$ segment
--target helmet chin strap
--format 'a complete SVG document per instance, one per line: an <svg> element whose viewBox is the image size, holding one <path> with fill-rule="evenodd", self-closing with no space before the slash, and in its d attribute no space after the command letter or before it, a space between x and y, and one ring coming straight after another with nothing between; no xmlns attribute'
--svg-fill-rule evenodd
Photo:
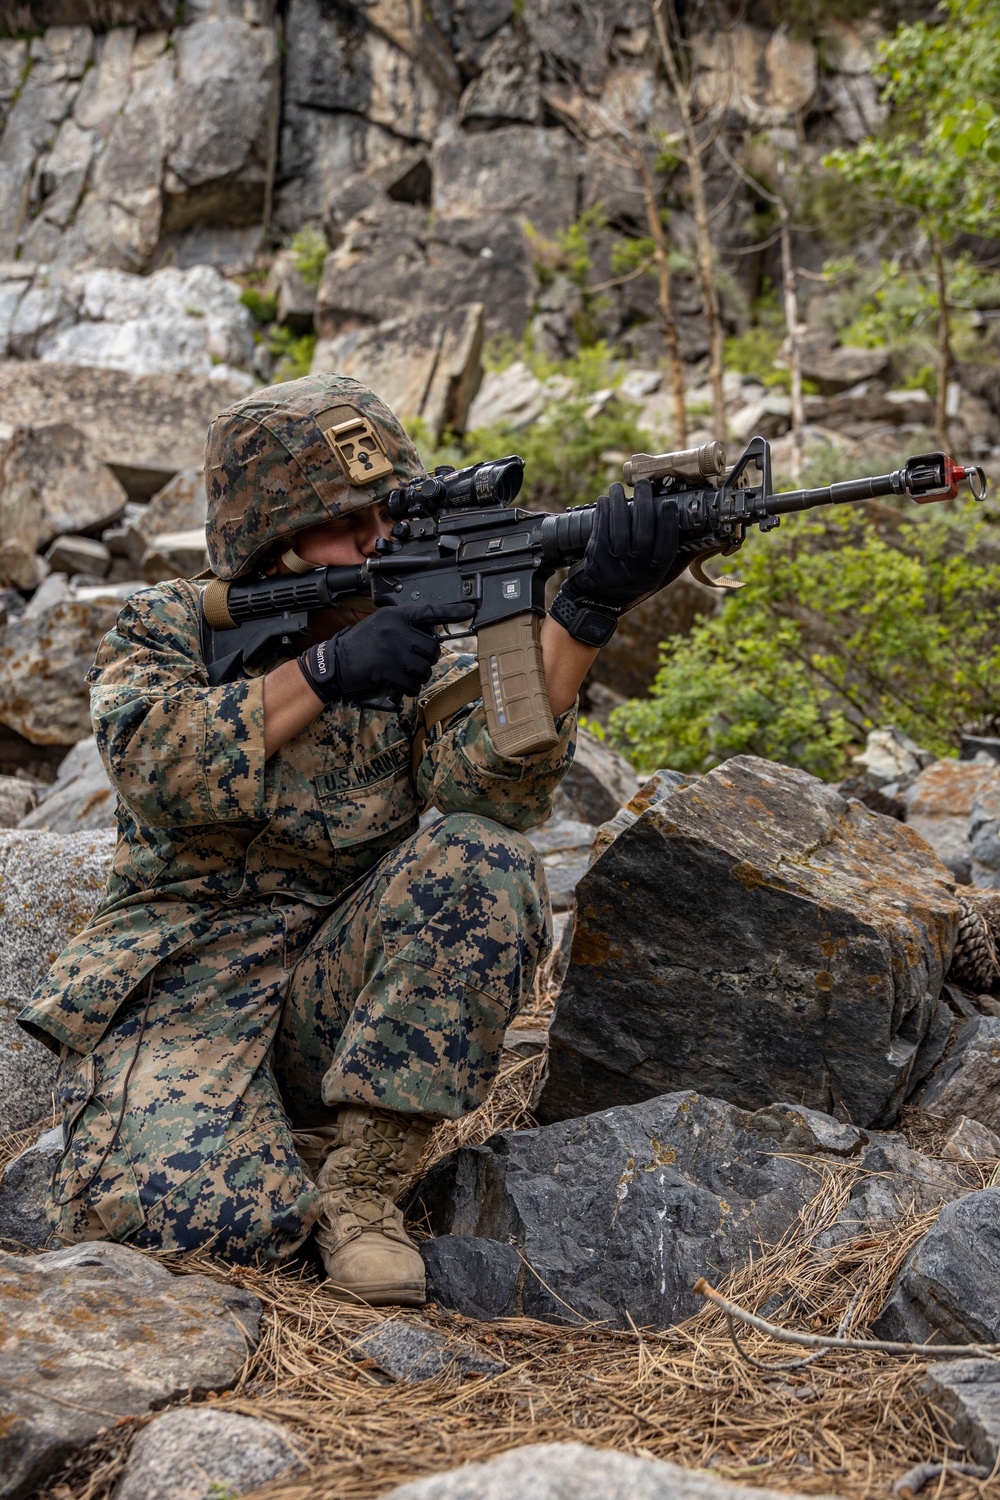
<svg viewBox="0 0 1000 1500"><path fill-rule="evenodd" d="M296 574L304 574L315 570L317 565L303 560L291 546L281 556L282 563Z"/></svg>

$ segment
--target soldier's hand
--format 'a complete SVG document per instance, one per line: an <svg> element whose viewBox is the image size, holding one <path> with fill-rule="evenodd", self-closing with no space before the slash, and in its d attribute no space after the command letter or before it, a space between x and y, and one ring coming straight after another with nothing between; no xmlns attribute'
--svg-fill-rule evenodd
<svg viewBox="0 0 1000 1500"><path fill-rule="evenodd" d="M562 586L573 599L591 604L618 614L665 584L678 552L679 522L676 500L653 497L650 481L638 481L630 504L621 483L610 486L610 495L598 497L593 528L582 564Z"/></svg>
<svg viewBox="0 0 1000 1500"><path fill-rule="evenodd" d="M406 605L382 607L356 624L337 633L332 639L312 646L297 659L310 688L326 703L367 695L376 689L416 696L429 679L441 652L440 642L435 633L435 625L469 619L473 612L472 605L460 603L449 605Z"/></svg>

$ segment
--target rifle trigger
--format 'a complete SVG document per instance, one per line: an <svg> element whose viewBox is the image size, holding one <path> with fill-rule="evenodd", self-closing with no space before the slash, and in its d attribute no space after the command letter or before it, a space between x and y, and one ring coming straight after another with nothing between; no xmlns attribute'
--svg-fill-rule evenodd
<svg viewBox="0 0 1000 1500"><path fill-rule="evenodd" d="M729 590L738 590L746 586L745 582L730 575L721 575L717 578L712 578L705 573L701 559L693 559L689 565L689 572L701 583L714 589Z"/></svg>

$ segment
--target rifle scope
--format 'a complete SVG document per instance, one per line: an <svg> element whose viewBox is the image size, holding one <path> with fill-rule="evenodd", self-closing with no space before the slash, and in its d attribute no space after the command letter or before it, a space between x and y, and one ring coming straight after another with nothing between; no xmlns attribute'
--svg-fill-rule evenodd
<svg viewBox="0 0 1000 1500"><path fill-rule="evenodd" d="M509 506L519 493L523 482L524 460L518 456L513 455L501 459L477 464L458 470L450 466L440 466L430 475L389 493L385 503L393 519L432 514L445 507L469 508L494 505Z"/></svg>

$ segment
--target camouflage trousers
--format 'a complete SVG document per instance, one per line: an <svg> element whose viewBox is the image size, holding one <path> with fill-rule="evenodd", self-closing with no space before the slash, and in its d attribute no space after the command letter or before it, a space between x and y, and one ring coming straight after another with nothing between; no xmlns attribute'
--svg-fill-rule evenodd
<svg viewBox="0 0 1000 1500"><path fill-rule="evenodd" d="M381 861L333 913L285 896L222 911L204 938L162 962L125 1005L91 1055L65 1057L59 1078L67 1148L53 1179L51 1216L63 1243L103 1237L162 1252L205 1248L239 1263L286 1258L302 1244L319 1211L317 1192L296 1151L292 1130L332 1122L340 1105L369 1105L436 1119L456 1118L483 1102L496 1075L505 1027L530 990L537 964L551 942L545 876L531 846L518 834L478 815L453 814L406 840Z"/></svg>

